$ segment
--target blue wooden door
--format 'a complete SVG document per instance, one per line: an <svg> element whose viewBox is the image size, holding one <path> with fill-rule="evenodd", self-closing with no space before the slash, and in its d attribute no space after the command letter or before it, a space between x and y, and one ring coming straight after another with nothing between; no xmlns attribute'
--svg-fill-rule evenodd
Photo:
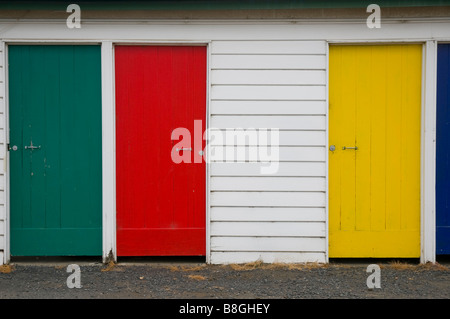
<svg viewBox="0 0 450 319"><path fill-rule="evenodd" d="M437 159L436 172L436 252L439 255L450 254L450 76L450 44L439 44L438 49L437 80L437 151L436 155Z"/></svg>

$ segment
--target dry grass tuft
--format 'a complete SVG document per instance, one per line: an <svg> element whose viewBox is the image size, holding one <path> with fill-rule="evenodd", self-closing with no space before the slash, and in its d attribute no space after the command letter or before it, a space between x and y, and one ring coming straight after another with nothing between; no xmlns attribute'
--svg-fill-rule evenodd
<svg viewBox="0 0 450 319"><path fill-rule="evenodd" d="M397 270L413 270L418 266L410 264L409 264L405 262L395 261L393 261L388 264L388 266L389 268Z"/></svg>
<svg viewBox="0 0 450 319"><path fill-rule="evenodd" d="M110 261L106 266L105 268L101 269L101 272L107 272L111 271L115 268L116 264L112 261Z"/></svg>
<svg viewBox="0 0 450 319"><path fill-rule="evenodd" d="M0 273L7 274L8 274L14 271L14 267L10 265L1 265L0 268Z"/></svg>
<svg viewBox="0 0 450 319"><path fill-rule="evenodd" d="M252 270L260 268L263 266L263 262L258 260L258 261L248 263L244 264L229 264L229 268L230 266L233 270L242 271Z"/></svg>
<svg viewBox="0 0 450 319"><path fill-rule="evenodd" d="M448 267L438 263L439 262L435 262L434 264L430 262L426 262L428 263L418 265L420 266L417 267L422 270L429 270L444 271L448 271L450 270Z"/></svg>
<svg viewBox="0 0 450 319"><path fill-rule="evenodd" d="M189 278L193 280L200 281L206 280L206 277L199 275L188 275L188 279Z"/></svg>
<svg viewBox="0 0 450 319"><path fill-rule="evenodd" d="M396 261L392 261L394 262L390 262L387 266L380 266L380 268L388 268L398 270L404 270L421 271L428 270L445 271L449 271L450 269L447 267L438 263L437 262L433 264L434 263L429 262L425 264L409 264L405 262Z"/></svg>
<svg viewBox="0 0 450 319"><path fill-rule="evenodd" d="M198 271L203 270L207 265L205 264L201 264L203 265L193 266L168 266L168 269L172 271L173 272L179 271L186 272Z"/></svg>

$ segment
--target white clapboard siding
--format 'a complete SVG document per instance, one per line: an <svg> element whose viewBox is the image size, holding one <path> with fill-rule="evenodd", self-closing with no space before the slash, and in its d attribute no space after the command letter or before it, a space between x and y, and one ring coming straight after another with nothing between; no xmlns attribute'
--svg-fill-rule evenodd
<svg viewBox="0 0 450 319"><path fill-rule="evenodd" d="M211 128L223 129L232 128L241 128L245 129L252 128L264 128L288 130L326 130L326 120L325 116L251 116L247 115L239 116L217 115L213 115L211 118Z"/></svg>
<svg viewBox="0 0 450 319"><path fill-rule="evenodd" d="M265 207L325 207L325 193L321 192L241 192L211 192L210 201L211 206L226 206Z"/></svg>
<svg viewBox="0 0 450 319"><path fill-rule="evenodd" d="M262 177L258 178L252 177L212 177L210 183L210 190L213 191L287 191L285 192L294 191L324 191L326 182L324 177L320 177Z"/></svg>
<svg viewBox="0 0 450 319"><path fill-rule="evenodd" d="M0 265L4 264L5 248L5 233L6 229L5 224L6 215L5 204L5 198L4 194L5 190L5 173L6 169L5 160L6 145L5 126L5 81L4 52L4 43L0 41Z"/></svg>
<svg viewBox="0 0 450 319"><path fill-rule="evenodd" d="M211 54L211 66L212 70L219 69L259 69L300 70L324 70L326 67L326 59L325 55L217 55Z"/></svg>
<svg viewBox="0 0 450 319"><path fill-rule="evenodd" d="M326 224L326 124L326 41L213 41L211 45L210 138L208 153L216 157L210 157L210 193L211 247L210 262L215 263L243 263L259 260L265 262L325 262L326 242L325 234ZM276 129L266 135L258 134L265 129ZM242 161L237 163L224 163L223 160ZM260 147L268 143L268 150ZM260 161L273 161L266 164Z"/></svg>
<svg viewBox="0 0 450 319"><path fill-rule="evenodd" d="M288 177L290 176L309 177L307 176L325 177L326 169L325 163L300 162L296 163L290 162L283 162L271 167L278 167L276 172L272 174L264 175L261 174L261 169L275 164L271 163L211 163L211 176L259 176L257 177L266 176L284 176Z"/></svg>
<svg viewBox="0 0 450 319"><path fill-rule="evenodd" d="M211 84L214 85L323 85L326 81L326 74L324 70L213 70L211 73Z"/></svg>
<svg viewBox="0 0 450 319"><path fill-rule="evenodd" d="M231 85L220 85L218 86L212 86L211 93L213 100L286 100L317 100L322 101L326 99L326 87L322 85L310 86L279 86L263 85L253 86Z"/></svg>
<svg viewBox="0 0 450 319"><path fill-rule="evenodd" d="M273 252L277 251L292 252L296 252L300 251L305 252L318 252L322 251L326 244L325 242L325 238L312 238L300 237L294 238L278 237L274 238L270 237L211 237L211 249L215 251L260 251Z"/></svg>
<svg viewBox="0 0 450 319"><path fill-rule="evenodd" d="M279 137L278 142L279 146L322 146L326 144L326 131L278 131ZM239 131L246 133L245 138L232 138L230 131L214 129L216 130L211 130L211 134L218 138L211 138L210 142L208 143L211 147L220 145L221 146L241 146L246 145L251 146L255 146L261 143L258 138L252 138L252 134L258 136L258 132L257 128L253 131L247 130L248 131L241 130ZM227 138L227 134L229 134L230 138Z"/></svg>
<svg viewBox="0 0 450 319"><path fill-rule="evenodd" d="M302 207L211 207L211 221L237 221L246 222L250 221L257 222L272 221L300 222L304 221L308 222L312 221L321 222L325 222L326 218L325 208L320 208L310 207L306 208Z"/></svg>
<svg viewBox="0 0 450 319"><path fill-rule="evenodd" d="M266 237L325 237L325 223L321 222L213 222L211 225L211 236L244 236L251 237L249 236Z"/></svg>
<svg viewBox="0 0 450 319"><path fill-rule="evenodd" d="M282 55L289 54L323 54L326 49L326 43L323 41L214 41L211 46L211 51L215 54L278 54Z"/></svg>
<svg viewBox="0 0 450 319"><path fill-rule="evenodd" d="M216 100L211 102L211 113L215 115L326 115L326 101L274 101L270 100L250 101L217 100Z"/></svg>
<svg viewBox="0 0 450 319"><path fill-rule="evenodd" d="M248 147L244 146L213 146L209 147L211 156L209 158L211 162L215 161L219 162L232 161L234 162L239 161L247 162L248 161L252 162L263 161L274 161L287 162L296 161L300 162L305 161L322 161L325 157L325 147L281 147L274 145L273 146L263 147L252 146Z"/></svg>
<svg viewBox="0 0 450 319"><path fill-rule="evenodd" d="M276 263L326 263L325 254L322 252L317 253L301 252L216 252L212 251L211 256L211 263L216 264L239 264L251 262Z"/></svg>

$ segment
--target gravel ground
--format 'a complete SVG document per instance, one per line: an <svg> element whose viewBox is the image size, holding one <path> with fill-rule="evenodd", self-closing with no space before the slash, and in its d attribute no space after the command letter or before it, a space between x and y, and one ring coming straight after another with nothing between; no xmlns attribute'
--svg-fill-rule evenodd
<svg viewBox="0 0 450 319"><path fill-rule="evenodd" d="M78 264L76 260L59 262L18 262L6 267L0 268L0 299L46 298L53 299L103 299L130 299L146 298L159 299L324 299L392 299L396 298L419 299L450 299L450 262L427 265L401 261L377 262L381 269L381 288L369 290L366 284L367 277L371 274L366 272L367 266L375 261L346 262L332 263L325 265L312 264L300 265L271 265L256 263L241 265L207 265L196 262L127 262L108 266L97 262L83 261L78 262L81 270L81 288L68 289L67 284L67 266L72 263Z"/></svg>

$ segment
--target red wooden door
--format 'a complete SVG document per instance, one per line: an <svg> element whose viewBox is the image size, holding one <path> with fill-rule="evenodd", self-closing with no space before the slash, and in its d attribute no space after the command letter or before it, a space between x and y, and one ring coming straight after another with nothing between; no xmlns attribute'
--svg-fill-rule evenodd
<svg viewBox="0 0 450 319"><path fill-rule="evenodd" d="M198 164L200 150L204 147L203 142L194 149L194 120L202 120L202 134L205 129L206 107L206 46L117 46L115 50L116 104L116 164L117 196L117 256L171 256L206 255L206 214L206 191L205 187L206 169L204 161ZM191 163L184 163L175 164L172 158L175 146L180 141L170 139L175 128L187 128L191 134L192 151L185 151L191 153Z"/></svg>

